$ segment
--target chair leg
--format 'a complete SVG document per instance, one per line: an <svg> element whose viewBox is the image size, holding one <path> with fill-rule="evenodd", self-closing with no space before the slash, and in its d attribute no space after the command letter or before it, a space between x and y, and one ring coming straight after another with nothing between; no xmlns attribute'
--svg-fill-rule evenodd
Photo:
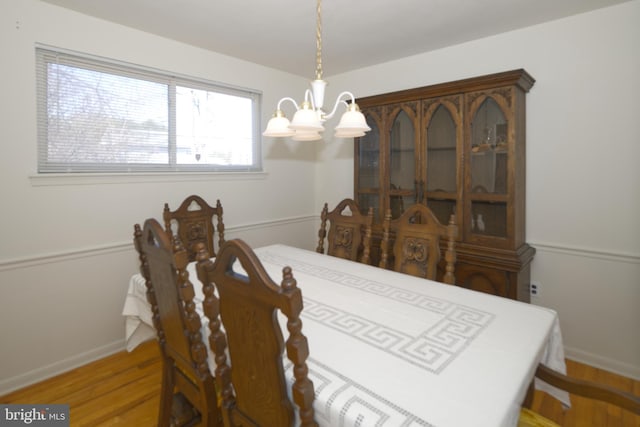
<svg viewBox="0 0 640 427"><path fill-rule="evenodd" d="M163 368L161 389L160 398L160 403L158 421L158 427L169 427L172 413L173 401L173 392L175 384L173 373L173 367L170 360L165 359L163 362Z"/></svg>
<svg viewBox="0 0 640 427"><path fill-rule="evenodd" d="M204 393L200 395L203 403L204 401L204 406L200 412L200 425L203 427L222 427L221 418L219 412L217 408L217 402L213 401L207 401L207 397Z"/></svg>

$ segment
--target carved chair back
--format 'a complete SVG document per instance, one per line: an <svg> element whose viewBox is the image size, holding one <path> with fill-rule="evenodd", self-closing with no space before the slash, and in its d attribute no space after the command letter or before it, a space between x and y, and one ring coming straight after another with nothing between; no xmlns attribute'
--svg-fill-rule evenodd
<svg viewBox="0 0 640 427"><path fill-rule="evenodd" d="M151 306L153 323L157 332L163 365L163 375L161 389L160 414L158 420L158 426L168 426L174 424L171 411L174 401L174 395L185 398L198 413L202 426L218 426L220 422L220 413L217 406L215 383L207 365L207 348L202 338L200 317L194 303L194 289L187 272L188 256L179 239L171 239L159 223L154 219L147 219L142 230L139 224L134 225L134 243L139 255L141 273L146 280L147 298Z"/></svg>
<svg viewBox="0 0 640 427"><path fill-rule="evenodd" d="M225 426L292 426L295 418L293 405L288 396L283 363L283 352L285 345L277 316L278 311L286 316L290 335L286 342L287 355L293 364L294 381L292 387L292 397L298 408L301 427L315 426L313 405L314 395L313 383L308 379L306 361L309 353L307 341L301 330L302 324L299 317L303 307L301 291L296 287L296 282L289 267L283 268L283 280L280 286L273 282L250 247L241 240L236 239L225 242L214 262L204 249L198 253L198 276L203 285L205 299L203 304L205 315L209 318L210 336L210 348L214 351L216 362L215 376L221 395L221 409Z"/></svg>
<svg viewBox="0 0 640 427"><path fill-rule="evenodd" d="M170 210L168 203L164 203L163 218L165 225L165 229L170 236L177 235L180 239L187 250L189 261L195 261L196 255L195 247L197 243L203 243L207 246L210 256L215 257L216 253L214 241L214 236L217 224L218 244L218 249L225 241L224 235L223 210L220 200L217 200L215 208L211 207L207 202L197 195L191 195L184 200L177 210L173 211ZM214 225L214 215L218 219ZM176 230L172 229L175 223Z"/></svg>
<svg viewBox="0 0 640 427"><path fill-rule="evenodd" d="M324 253L324 241L326 236L328 243L327 254L338 257L367 264L370 260L371 237L373 220L373 208L369 208L367 215L363 215L355 201L349 198L342 200L330 213L326 202L321 213L321 226L318 233L319 241L315 252ZM327 237L327 222L329 222L329 231Z"/></svg>
<svg viewBox="0 0 640 427"><path fill-rule="evenodd" d="M397 220L391 220L391 211L387 210L383 224L383 236L381 244L381 258L379 266L383 268L387 268L390 253L394 258L393 270L433 280L437 278L437 268L441 258L440 239L447 239L447 247L445 255L445 270L443 281L449 284L454 284L455 280L454 274L456 257L455 252L455 240L459 231L453 214L448 225L442 225L428 207L422 204L416 204L408 208ZM389 250L391 234L395 235L392 251Z"/></svg>

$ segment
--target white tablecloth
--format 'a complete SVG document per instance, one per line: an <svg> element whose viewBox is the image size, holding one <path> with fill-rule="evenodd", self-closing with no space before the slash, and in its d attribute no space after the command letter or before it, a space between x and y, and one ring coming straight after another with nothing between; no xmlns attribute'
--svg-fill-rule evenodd
<svg viewBox="0 0 640 427"><path fill-rule="evenodd" d="M561 333L556 313L548 309L440 283L282 245L274 245L254 250L274 281L280 284L283 266L291 266L304 300L303 332L308 338L310 349L309 374L314 383L316 419L323 426L384 426L495 427L516 425L521 404L539 361L559 372L566 373ZM127 348L131 350L142 341L154 337L142 277L137 275L132 278L123 313L127 318ZM199 302L202 298L201 285L191 264L189 271ZM569 394L549 389L558 398L569 406Z"/></svg>

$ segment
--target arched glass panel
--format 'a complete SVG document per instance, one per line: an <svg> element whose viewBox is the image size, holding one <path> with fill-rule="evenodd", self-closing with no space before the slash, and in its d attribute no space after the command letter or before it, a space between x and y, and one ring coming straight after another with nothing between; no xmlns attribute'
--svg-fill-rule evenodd
<svg viewBox="0 0 640 427"><path fill-rule="evenodd" d="M379 221L383 220L380 211L380 132L377 122L371 116L366 115L367 123L372 130L359 138L358 153L358 176L357 201L362 212L367 213L370 207L374 209L374 217Z"/></svg>
<svg viewBox="0 0 640 427"><path fill-rule="evenodd" d="M426 157L427 161L427 191L433 191L456 192L457 187L456 176L456 128L455 123L448 109L441 104L436 110L429 123L427 129L427 138L426 143L427 153Z"/></svg>
<svg viewBox="0 0 640 427"><path fill-rule="evenodd" d="M456 126L449 110L441 104L435 111L427 124L426 141L426 178L427 204L442 224L448 223L451 215L456 213L457 191L457 137Z"/></svg>
<svg viewBox="0 0 640 427"><path fill-rule="evenodd" d="M379 129L376 122L371 117L367 116L367 124L372 129L359 139L359 189L370 188L379 188L379 170L380 148L380 136Z"/></svg>
<svg viewBox="0 0 640 427"><path fill-rule="evenodd" d="M472 199L470 228L474 233L502 237L506 237L507 231L507 206L506 201L490 200L482 200L479 195L483 193L502 195L507 193L508 145L508 131L509 125L499 105L491 98L487 98L480 107L473 118L471 129L471 195Z"/></svg>
<svg viewBox="0 0 640 427"><path fill-rule="evenodd" d="M403 212L405 208L411 205L414 197L401 194L404 191L410 191L413 196L415 187L415 129L412 121L405 111L401 111L396 117L390 130L390 151L389 155L390 181L390 206L393 218L397 217Z"/></svg>
<svg viewBox="0 0 640 427"><path fill-rule="evenodd" d="M497 193L502 194L506 193L507 173L507 133L508 125L502 111L496 102L491 98L487 98L477 111L472 121L471 158L471 192Z"/></svg>

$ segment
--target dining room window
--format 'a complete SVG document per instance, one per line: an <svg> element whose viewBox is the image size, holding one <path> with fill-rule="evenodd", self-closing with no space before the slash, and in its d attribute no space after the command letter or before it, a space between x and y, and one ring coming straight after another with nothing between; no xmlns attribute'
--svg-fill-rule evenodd
<svg viewBox="0 0 640 427"><path fill-rule="evenodd" d="M259 171L263 169L260 147L260 92L184 76L112 60L56 49L37 47L38 173L145 172L202 172Z"/></svg>

